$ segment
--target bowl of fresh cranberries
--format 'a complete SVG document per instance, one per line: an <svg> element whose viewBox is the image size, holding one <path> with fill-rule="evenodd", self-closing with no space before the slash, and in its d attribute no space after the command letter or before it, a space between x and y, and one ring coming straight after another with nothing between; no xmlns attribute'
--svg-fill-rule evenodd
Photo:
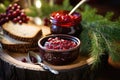
<svg viewBox="0 0 120 80"><path fill-rule="evenodd" d="M51 34L53 35L49 35L39 39L38 42L38 43L40 54L44 61L45 61L51 64L56 65L64 65L69 64L76 60L79 55L80 45L81 42L80 41L78 38L70 35L56 34Z"/></svg>

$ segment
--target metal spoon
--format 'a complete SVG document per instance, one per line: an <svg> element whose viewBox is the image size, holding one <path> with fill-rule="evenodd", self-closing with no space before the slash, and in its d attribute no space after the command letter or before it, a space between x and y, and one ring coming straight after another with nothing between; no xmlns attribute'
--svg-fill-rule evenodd
<svg viewBox="0 0 120 80"><path fill-rule="evenodd" d="M47 65L46 66L43 62L42 64L42 58L36 53L32 51L29 51L28 54L28 58L30 62L41 66L43 69L49 71L54 74L59 74L59 72L58 71L53 69ZM33 57L37 60L33 62L31 58L32 57Z"/></svg>

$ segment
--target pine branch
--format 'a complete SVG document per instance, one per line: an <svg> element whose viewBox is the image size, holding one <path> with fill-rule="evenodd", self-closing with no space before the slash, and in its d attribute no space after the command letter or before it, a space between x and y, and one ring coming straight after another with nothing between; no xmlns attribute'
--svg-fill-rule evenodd
<svg viewBox="0 0 120 80"><path fill-rule="evenodd" d="M94 62L92 66L92 68L97 67L98 67L98 65L101 61L100 62L100 57L103 53L104 51L104 47L103 49L101 42L102 44L102 40L101 35L93 31L92 33L91 40L92 45L91 49L91 53L90 54L92 58L93 56Z"/></svg>
<svg viewBox="0 0 120 80"><path fill-rule="evenodd" d="M106 51L111 57L114 61L120 61L120 55L117 51L116 53L116 47L118 50L118 47L114 45L113 46L113 42L119 41L120 39L120 35L119 37L120 31L120 19L116 21L111 21L111 20L113 13L111 12L107 13L105 17L104 17L100 15L96 14L97 11L93 9L93 11L89 6L85 6L83 11L82 14L83 19L81 23L83 27L83 31L80 36L82 43L82 47L83 47L81 51L83 51L88 50L86 48L88 48L89 51L90 49L91 50L90 55L90 56L94 58L93 68L94 66L94 68L100 65L97 64L101 63L100 56L104 54L105 54ZM88 47L86 43L88 43L88 42L83 40L89 40L90 45L89 48ZM88 36L91 34L91 35L89 38ZM120 47L119 48L120 50Z"/></svg>

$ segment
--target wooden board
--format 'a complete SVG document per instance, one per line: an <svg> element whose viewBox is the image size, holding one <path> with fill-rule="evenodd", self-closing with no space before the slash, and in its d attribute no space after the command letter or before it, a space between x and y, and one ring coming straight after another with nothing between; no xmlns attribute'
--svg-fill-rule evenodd
<svg viewBox="0 0 120 80"><path fill-rule="evenodd" d="M27 58L27 53L16 53L8 52L2 49L0 51L1 59L2 59L7 62L11 64L16 66L16 67L29 69L34 70L43 70L40 66L31 64L29 63L25 63L21 62L22 58ZM59 66L55 66L47 63L45 61L44 63L48 65L57 70L68 70L78 68L87 64L91 63L91 59L88 58L90 57L79 56L74 62L68 65ZM42 29L43 36L45 36L49 34L51 34L50 29L49 27L45 26L40 26Z"/></svg>
<svg viewBox="0 0 120 80"><path fill-rule="evenodd" d="M49 64L48 63L44 61L44 63L48 65L54 69L59 71L59 74L57 75L53 74L50 72L43 70L42 67L41 67L37 65L32 64L28 62L26 63L22 62L21 59L26 58L27 58L27 53L14 53L3 50L5 49L0 48L0 74L4 75L3 76L3 79L6 80L68 80L66 79L71 80L80 80L84 77L89 79L88 74L85 73L89 72L89 67L91 66L88 66L92 63L93 59L88 57L83 56L79 56L73 63L66 65L61 66L57 66ZM50 34L50 30L49 27L44 27L46 26L42 27L43 35L44 36Z"/></svg>

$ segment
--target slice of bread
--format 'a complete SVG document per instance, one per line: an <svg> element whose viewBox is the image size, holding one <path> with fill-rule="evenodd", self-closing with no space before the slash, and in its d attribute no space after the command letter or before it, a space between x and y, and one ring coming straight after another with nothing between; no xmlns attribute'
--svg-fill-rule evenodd
<svg viewBox="0 0 120 80"><path fill-rule="evenodd" d="M0 42L1 42L2 48L5 50L12 52L19 52L24 53L30 51L38 51L38 47L37 42L28 42L20 41L16 40L5 34L4 34Z"/></svg>
<svg viewBox="0 0 120 80"><path fill-rule="evenodd" d="M37 41L38 43L38 39L39 39L43 36L45 36L51 34L50 29L49 27L45 26L38 26L31 24L25 24L19 25L21 24L15 24L11 22L7 22L9 23L5 23L2 27L3 31L3 36L1 42L0 40L3 49L8 51L11 52L16 52L25 53L29 51L39 51Z"/></svg>
<svg viewBox="0 0 120 80"><path fill-rule="evenodd" d="M7 22L9 23L5 23L2 27L3 28L3 32L13 38L21 41L25 41L30 42L37 41L42 35L42 31L40 26L38 26L28 23L30 24L23 24L25 23L21 24L17 24L19 23L14 24L13 22Z"/></svg>
<svg viewBox="0 0 120 80"><path fill-rule="evenodd" d="M0 42L1 42L1 44L3 48L7 48L7 47L12 49L19 48L17 49L22 48L30 48L37 47L37 42L27 42L16 40L5 34L4 34Z"/></svg>

